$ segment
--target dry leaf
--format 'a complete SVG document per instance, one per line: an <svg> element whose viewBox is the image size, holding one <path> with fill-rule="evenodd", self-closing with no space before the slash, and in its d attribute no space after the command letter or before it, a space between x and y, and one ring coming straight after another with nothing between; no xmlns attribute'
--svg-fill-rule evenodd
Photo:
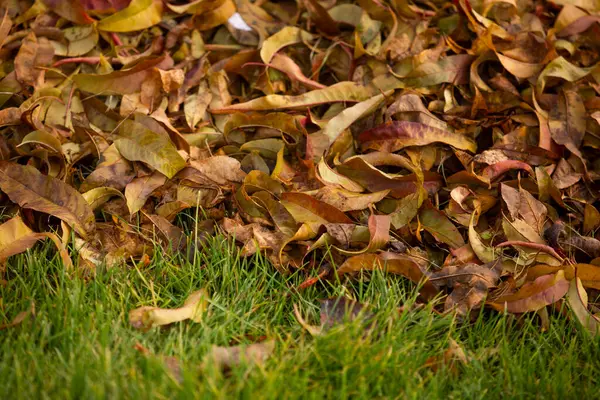
<svg viewBox="0 0 600 400"><path fill-rule="evenodd" d="M271 340L265 342L246 345L241 345L230 347L213 346L205 357L203 364L205 370L209 365L214 366L218 369L227 370L240 366L244 363L250 365L262 365L272 354L275 348L275 342Z"/></svg>
<svg viewBox="0 0 600 400"><path fill-rule="evenodd" d="M208 303L208 293L203 289L192 293L185 301L183 307L172 309L168 309L146 306L131 310L129 314L129 321L134 328L138 329L147 330L155 326L162 326L190 319L197 323L201 322L204 314L206 312Z"/></svg>

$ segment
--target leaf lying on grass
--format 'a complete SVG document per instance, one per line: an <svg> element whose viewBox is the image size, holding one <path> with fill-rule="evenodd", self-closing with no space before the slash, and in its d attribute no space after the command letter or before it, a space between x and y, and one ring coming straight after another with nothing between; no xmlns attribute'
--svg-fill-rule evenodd
<svg viewBox="0 0 600 400"><path fill-rule="evenodd" d="M367 322L375 316L368 310L368 306L343 297L320 300L320 326L309 325L303 318L297 305L294 305L294 313L296 318L302 327L308 331L312 336L319 336L329 329L344 322L353 321L359 319L365 319Z"/></svg>
<svg viewBox="0 0 600 400"><path fill-rule="evenodd" d="M28 310L24 311L21 312L16 315L11 322L4 324L0 325L0 330L2 330L10 328L17 326L27 319L30 316L35 316L35 305L32 301L31 306Z"/></svg>
<svg viewBox="0 0 600 400"><path fill-rule="evenodd" d="M566 294L569 289L569 281L565 279L564 271L560 270L554 275L545 275L538 278L535 281L527 283L516 293L511 295L503 296L488 304L497 310L505 310L512 313L521 313L535 311L560 300Z"/></svg>
<svg viewBox="0 0 600 400"><path fill-rule="evenodd" d="M210 365L222 370L229 370L244 363L251 365L262 365L272 354L275 348L275 343L272 339L268 341L247 345L241 345L229 347L213 346L205 357L203 364L203 369L206 369Z"/></svg>
<svg viewBox="0 0 600 400"><path fill-rule="evenodd" d="M264 364L274 351L275 347L275 341L270 340L259 343L227 347L213 346L204 357L202 364L197 368L200 372L204 372L211 368L227 372L234 368L244 364L251 366L256 366ZM165 369L174 380L180 384L183 380L183 367L182 363L178 358L171 356L157 356L163 364ZM151 351L139 343L135 344L134 348L147 357L156 357Z"/></svg>
<svg viewBox="0 0 600 400"><path fill-rule="evenodd" d="M129 314L129 321L134 328L138 329L147 330L155 326L162 326L171 324L175 322L181 322L189 319L197 323L201 322L204 314L206 312L208 303L208 293L203 289L192 293L185 301L183 307L172 309L168 309L146 306L131 310Z"/></svg>
<svg viewBox="0 0 600 400"><path fill-rule="evenodd" d="M600 318L593 314L588 309L588 296L579 278L571 280L566 298L571 309L583 327L587 329L591 334L596 335L600 334Z"/></svg>
<svg viewBox="0 0 600 400"><path fill-rule="evenodd" d="M38 233L32 231L23 221L20 216L17 216L0 225L0 265L4 264L10 256L24 252L29 249L38 241L42 239L49 238L54 243L57 248L64 265L67 269L72 269L73 265L68 253L62 241L53 233L48 232Z"/></svg>
<svg viewBox="0 0 600 400"><path fill-rule="evenodd" d="M435 372L444 367L449 369L450 372L454 373L458 373L459 369L458 368L460 364L465 365L471 361L469 357L466 354L463 348L454 340L450 338L448 349L444 351L443 355L439 356L433 356L428 358L425 363L425 367L429 368Z"/></svg>

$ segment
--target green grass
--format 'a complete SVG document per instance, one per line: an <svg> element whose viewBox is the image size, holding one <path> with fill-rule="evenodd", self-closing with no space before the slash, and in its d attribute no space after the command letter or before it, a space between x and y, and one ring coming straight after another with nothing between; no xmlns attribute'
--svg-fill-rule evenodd
<svg viewBox="0 0 600 400"><path fill-rule="evenodd" d="M284 276L276 271L263 258L240 259L225 240L216 238L193 264L181 259L166 259L158 252L148 267L125 267L99 271L95 279L87 280L67 275L48 246L11 258L5 277L7 282L0 286L0 325L35 303L36 316L0 333L0 399L58 398L62 399L113 398L404 398L597 398L600 344L563 315L552 316L550 330L542 333L534 316L519 319L488 312L471 324L460 323L449 316L439 316L426 309L398 314L397 306L411 304L415 295L403 279L377 272L354 281L319 284L298 294L291 290L305 278L301 275ZM358 321L338 325L322 336L313 337L303 330L293 315L293 304L297 304L311 323L318 323L318 299L346 294L371 305L376 314L376 327L369 331ZM212 295L208 314L202 323L182 322L166 328L140 332L128 326L128 311L143 305L174 307L181 305L188 294L205 287ZM250 343L262 335L277 341L274 355L262 366L241 365L226 375L213 368L199 369L210 346ZM442 355L451 339L458 341L472 360L454 373L445 368L434 372L423 365L429 357ZM183 368L183 380L178 382L168 373L161 356L177 356ZM138 342L155 354L147 357L134 348Z"/></svg>

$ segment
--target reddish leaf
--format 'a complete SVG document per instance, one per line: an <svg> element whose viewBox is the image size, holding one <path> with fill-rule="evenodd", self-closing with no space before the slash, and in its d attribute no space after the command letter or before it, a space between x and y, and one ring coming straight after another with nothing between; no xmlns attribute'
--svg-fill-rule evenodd
<svg viewBox="0 0 600 400"><path fill-rule="evenodd" d="M317 200L311 196L303 193L284 193L281 198L283 204L294 217L297 222L322 223L328 222L331 223L352 223L351 219L347 217L344 213L326 203Z"/></svg>
<svg viewBox="0 0 600 400"><path fill-rule="evenodd" d="M535 279L535 281L527 283L515 294L504 296L494 300L490 305L494 308L500 311L505 310L512 313L523 313L532 311L536 311L548 305L555 303L565 296L569 288L569 281L565 279L564 272L560 270L554 275L545 275Z"/></svg>
<svg viewBox="0 0 600 400"><path fill-rule="evenodd" d="M422 146L438 142L444 143L452 146L458 149L476 152L476 145L473 140L463 135L455 134L436 128L419 123L402 121L395 121L393 122L384 124L361 133L358 139L361 143L363 149L372 149L381 151L392 152L411 146Z"/></svg>

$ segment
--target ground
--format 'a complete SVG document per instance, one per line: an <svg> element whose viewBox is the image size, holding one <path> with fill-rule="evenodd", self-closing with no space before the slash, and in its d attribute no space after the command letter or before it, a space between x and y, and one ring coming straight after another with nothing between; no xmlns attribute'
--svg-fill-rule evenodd
<svg viewBox="0 0 600 400"><path fill-rule="evenodd" d="M521 317L483 312L474 323L459 322L450 315L438 315L426 307L416 311L398 312L398 307L410 308L415 299L413 288L404 279L378 272L350 281L323 282L299 292L294 290L305 278L300 275L285 276L260 257L241 259L226 239L216 238L191 262L180 257L166 259L159 251L148 266L130 266L98 271L94 280L68 274L50 247L39 247L11 259L1 288L0 322L5 323L35 303L35 314L17 326L0 331L0 397L13 399L54 398L371 398L595 398L598 393L599 342L577 326L567 311L552 313L549 331L542 332L536 315ZM202 287L211 292L210 309L201 323L184 322L143 332L133 329L128 322L129 310L145 305L178 307L190 293ZM319 299L346 296L369 304L377 318L372 330L359 321L339 324L321 336L313 337L297 322L292 308L295 303L309 323L318 324ZM250 343L270 339L276 342L275 352L263 366L242 365L225 374L202 361L211 346ZM453 339L464 350L468 361L431 368L427 361L440 359ZM180 375L168 367L174 363L181 367ZM178 360L167 364L164 357L173 357Z"/></svg>

